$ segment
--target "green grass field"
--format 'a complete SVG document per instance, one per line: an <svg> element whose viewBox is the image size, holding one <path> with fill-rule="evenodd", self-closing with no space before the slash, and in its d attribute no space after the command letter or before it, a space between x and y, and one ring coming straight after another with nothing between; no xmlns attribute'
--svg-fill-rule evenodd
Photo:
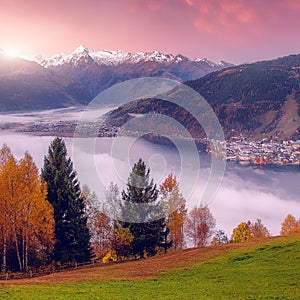
<svg viewBox="0 0 300 300"><path fill-rule="evenodd" d="M165 270L150 278L135 278L123 280L105 279L105 272L112 272L105 267L101 269L102 279L98 278L89 279L82 269L82 280L77 282L46 283L40 284L27 282L0 283L0 299L125 299L300 299L300 235L295 237L277 238L259 242L240 245L227 251L220 250L220 254L213 258L207 259L201 262L201 252L189 253L199 256L199 262ZM130 268L132 263L119 264L121 269ZM211 251L210 247L204 251ZM154 258L151 263L156 263ZM185 258L183 253L181 259Z"/></svg>

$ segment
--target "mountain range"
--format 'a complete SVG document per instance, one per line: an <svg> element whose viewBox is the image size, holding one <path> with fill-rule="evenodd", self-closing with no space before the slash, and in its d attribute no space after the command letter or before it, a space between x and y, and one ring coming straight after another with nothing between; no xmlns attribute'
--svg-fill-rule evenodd
<svg viewBox="0 0 300 300"><path fill-rule="evenodd" d="M193 60L181 55L164 54L157 51L130 53L122 51L92 51L82 45L70 54L59 53L51 57L38 56L30 61L24 59L5 56L4 52L0 50L0 111L31 110L66 107L73 105L87 104L102 91L116 83L135 78L146 77L161 77L184 81L199 78L211 72L222 69L232 65L225 62L216 64L205 59L197 59Z"/></svg>
<svg viewBox="0 0 300 300"><path fill-rule="evenodd" d="M31 61L18 58L8 58L0 50L0 111L18 111L35 110L86 105L100 92L116 83L135 78L151 76L174 79L184 82L203 96L214 110L224 130L225 136L228 137L242 133L253 138L274 137L281 139L291 138L296 139L300 137L300 55L292 55L268 61L263 61L236 66L223 62L216 64L205 59L198 59L192 60L181 55L164 54L157 51L130 53L122 51L95 51L80 45L72 54L58 54L51 57L37 57ZM169 103L164 102L158 103L158 99L143 99L119 108L109 116L108 123L115 126L120 126L136 114L160 110L160 112L174 117L194 135L202 135L199 125L194 118L185 112Z"/></svg>
<svg viewBox="0 0 300 300"><path fill-rule="evenodd" d="M65 54L61 53L50 57L37 57L35 60L42 66L52 71L58 75L69 78L83 85L93 98L102 91L117 83L125 81L130 79L144 77L162 77L176 80L181 82L189 80L197 79L211 72L228 67L233 65L222 61L218 64L212 62L206 59L196 59L192 60L182 55L165 54L158 51L150 52L142 52L130 53L122 51L110 51L106 50L98 51L90 50L81 44L75 51L70 54Z"/></svg>
<svg viewBox="0 0 300 300"><path fill-rule="evenodd" d="M277 140L300 139L300 55L292 55L282 58L231 67L209 74L199 79L185 82L204 97L214 110L222 126L226 137L244 135L254 139L269 138L276 138ZM113 111L108 118L107 123L116 126L120 126L137 114L138 115L152 111L167 115L174 118L190 131L193 137L205 137L204 133L197 121L192 115L170 102L162 101L158 99L143 99L134 103L130 103ZM195 102L190 112L197 111L199 104Z"/></svg>

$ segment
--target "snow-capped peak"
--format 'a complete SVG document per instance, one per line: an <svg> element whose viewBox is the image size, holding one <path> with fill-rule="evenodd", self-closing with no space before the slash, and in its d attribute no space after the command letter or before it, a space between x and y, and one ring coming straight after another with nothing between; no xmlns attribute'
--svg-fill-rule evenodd
<svg viewBox="0 0 300 300"><path fill-rule="evenodd" d="M35 57L35 61L45 67L55 67L60 66L71 63L76 65L82 62L93 61L99 65L116 66L124 63L129 64L135 64L141 62L174 63L179 63L185 61L191 61L190 59L180 54L175 56L172 54L165 54L158 51L148 52L138 52L132 53L119 50L102 50L98 51L89 49L83 45L81 45L70 54L59 53L51 57L39 58ZM193 62L204 62L208 64L212 67L218 66L216 64L204 58L204 59L197 58Z"/></svg>
<svg viewBox="0 0 300 300"><path fill-rule="evenodd" d="M89 55L90 54L90 50L83 45L80 45L79 47L74 50L71 54L62 53L58 53L53 56L49 57L47 57L41 60L41 57L36 57L35 60L37 62L43 66L48 68L53 67L61 66L70 63L77 65L79 61L83 60L82 59L86 62L92 59Z"/></svg>
<svg viewBox="0 0 300 300"><path fill-rule="evenodd" d="M207 64L212 67L216 67L217 65L217 64L211 61L206 58L197 58L193 60L195 61L193 62L203 62Z"/></svg>
<svg viewBox="0 0 300 300"><path fill-rule="evenodd" d="M222 60L219 63L215 63L211 61L206 58L197 58L193 60L195 61L193 62L203 62L207 64L211 67L220 67L233 65Z"/></svg>
<svg viewBox="0 0 300 300"><path fill-rule="evenodd" d="M83 54L87 54L89 53L89 49L83 45L81 45L71 53L74 55Z"/></svg>

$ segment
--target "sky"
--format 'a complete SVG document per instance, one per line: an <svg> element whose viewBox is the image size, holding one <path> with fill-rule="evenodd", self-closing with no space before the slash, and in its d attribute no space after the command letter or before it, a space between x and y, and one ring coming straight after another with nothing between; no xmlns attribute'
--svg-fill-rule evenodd
<svg viewBox="0 0 300 300"><path fill-rule="evenodd" d="M98 50L122 50L130 52L158 50L165 53L182 54L190 58L205 57L216 62L223 60L236 64L274 58L290 54L300 53L300 39L299 35L300 21L300 0L272 0L268 1L254 0L101 0L80 0L76 1L66 0L41 1L35 0L0 0L0 48L12 54L27 56L33 56L38 54L51 55L60 52L70 53L82 44L91 49Z"/></svg>

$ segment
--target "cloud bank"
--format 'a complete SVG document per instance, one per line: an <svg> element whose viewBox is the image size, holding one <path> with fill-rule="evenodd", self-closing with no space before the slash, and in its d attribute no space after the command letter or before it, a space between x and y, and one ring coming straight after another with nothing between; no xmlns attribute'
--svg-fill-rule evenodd
<svg viewBox="0 0 300 300"><path fill-rule="evenodd" d="M210 202L209 207L216 219L218 228L224 229L230 235L234 227L242 221L261 219L274 236L280 233L281 223L287 214L291 213L298 218L300 217L300 201L299 197L300 191L299 183L300 179L300 171L292 169L288 170L259 169L251 167L242 167L236 164L230 163L227 167L222 183L216 193L214 199ZM156 145L140 140L133 144L128 156L128 160L124 161L117 157L112 158L111 151L111 139L101 139L97 143L95 153L80 153L80 159L84 162L90 159L91 154L94 162L96 172L93 172L83 164L76 166L81 184L88 184L92 190L98 191L100 185L108 186L111 181L116 182L121 190L125 188L127 177L134 162L141 157L151 166L151 173L157 183L161 183L170 172L175 173L180 179L181 169L180 153L175 150L167 148L166 146ZM42 137L8 134L0 136L0 144L7 143L12 150L16 158L20 159L26 150L30 152L39 168L43 166L43 158L53 137ZM195 204L199 205L209 174L209 158L205 155L201 155L199 177L192 191L187 198L187 206L191 209ZM70 139L66 139L69 155L72 156L72 146L74 142ZM180 184L181 190L184 190L185 181L181 179ZM192 175L197 166L189 165Z"/></svg>

